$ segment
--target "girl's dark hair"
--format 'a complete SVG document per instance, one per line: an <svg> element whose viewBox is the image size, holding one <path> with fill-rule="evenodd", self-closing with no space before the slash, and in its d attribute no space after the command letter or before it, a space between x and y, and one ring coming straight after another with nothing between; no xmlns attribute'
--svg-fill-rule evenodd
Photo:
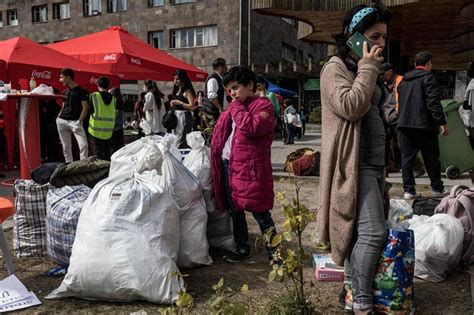
<svg viewBox="0 0 474 315"><path fill-rule="evenodd" d="M348 28L351 23L353 18L357 13L363 9L369 7L366 5L359 5L354 7L347 11L342 27L342 32L338 34L332 35L336 43L338 54L343 60L348 56L351 50L346 43L352 34L352 33L357 32L364 33L368 29L377 23L381 22L388 25L392 18L391 12L382 4L376 4L372 6L376 11L368 15L359 22L350 34Z"/></svg>
<svg viewBox="0 0 474 315"><path fill-rule="evenodd" d="M115 97L116 101L116 109L119 110L124 110L125 106L125 103L122 96L121 91L119 87L113 87L112 89L111 87L110 93Z"/></svg>
<svg viewBox="0 0 474 315"><path fill-rule="evenodd" d="M253 84L253 92L255 93L256 92L256 88L257 78L255 73L250 69L246 66L234 66L226 73L223 79L223 86L227 86L230 82L235 81L242 85L247 86L252 82Z"/></svg>
<svg viewBox="0 0 474 315"><path fill-rule="evenodd" d="M152 92L153 95L158 108L159 109L161 109L162 103L162 97L163 95L159 89L156 83L152 80L145 80L145 85L146 89L148 92Z"/></svg>
<svg viewBox="0 0 474 315"><path fill-rule="evenodd" d="M146 96L147 92L141 92L138 100L142 102L143 102L145 98L145 94Z"/></svg>
<svg viewBox="0 0 474 315"><path fill-rule="evenodd" d="M196 93L193 87L188 75L186 71L181 69L177 69L173 76L177 76L180 80L182 84L182 87L183 91L190 91L194 99L196 97ZM180 87L175 84L172 93L173 95L177 95L180 89Z"/></svg>

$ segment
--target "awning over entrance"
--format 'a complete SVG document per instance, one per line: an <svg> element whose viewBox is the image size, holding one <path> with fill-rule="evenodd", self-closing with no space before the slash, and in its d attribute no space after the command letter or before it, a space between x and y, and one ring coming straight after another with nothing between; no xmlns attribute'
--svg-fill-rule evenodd
<svg viewBox="0 0 474 315"><path fill-rule="evenodd" d="M384 0L383 3L390 8L393 14L393 19L390 30L390 42L400 42L400 56L412 57L421 50L430 50L434 56L434 68L439 69L466 69L474 54L474 0ZM268 0L253 0L253 9L262 14L293 18L305 23L300 23L299 34L300 39L310 42L333 44L332 34L342 32L342 23L346 10L358 4L370 4L369 0L292 0L288 1Z"/></svg>

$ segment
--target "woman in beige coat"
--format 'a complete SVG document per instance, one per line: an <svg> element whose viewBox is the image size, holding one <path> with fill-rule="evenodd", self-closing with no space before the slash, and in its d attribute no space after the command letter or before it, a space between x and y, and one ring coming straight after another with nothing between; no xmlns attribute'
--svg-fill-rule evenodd
<svg viewBox="0 0 474 315"><path fill-rule="evenodd" d="M375 270L386 236L386 232L382 200L385 174L385 131L379 108L383 102L383 90L376 84L387 32L387 25L391 18L390 12L382 6L369 7L361 5L348 11L343 26L343 33L335 36L338 52L324 67L321 73L322 123L322 136L320 190L321 207L318 212L317 229L319 241L331 244L332 257L336 264L345 266L345 283L342 296L342 304L347 291L352 290L353 302L345 298L345 308L357 314L369 314L373 313L372 294L372 286ZM363 55L360 60L349 48L345 42L356 32L361 32L373 46L369 51L366 41L363 45Z"/></svg>

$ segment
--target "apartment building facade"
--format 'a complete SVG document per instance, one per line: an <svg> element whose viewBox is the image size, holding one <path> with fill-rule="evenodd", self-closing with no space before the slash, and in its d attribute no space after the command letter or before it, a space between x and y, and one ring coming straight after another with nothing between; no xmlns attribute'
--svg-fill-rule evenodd
<svg viewBox="0 0 474 315"><path fill-rule="evenodd" d="M45 44L61 41L99 31L115 25L120 25L134 35L168 53L208 72L212 72L211 65L213 60L218 57L226 58L229 65L245 64L250 66L257 72L266 75L270 80L280 82L285 87L300 91L307 79L317 77L319 73L319 61L326 58L325 45L305 43L297 39L297 23L291 20L261 15L251 10L251 0L69 0L4 0L0 5L0 40L21 36Z"/></svg>

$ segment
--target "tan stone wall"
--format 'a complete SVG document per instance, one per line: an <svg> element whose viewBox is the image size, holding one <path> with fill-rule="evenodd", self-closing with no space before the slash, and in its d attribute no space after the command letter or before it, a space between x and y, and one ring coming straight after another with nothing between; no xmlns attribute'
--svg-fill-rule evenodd
<svg viewBox="0 0 474 315"><path fill-rule="evenodd" d="M107 13L107 0L102 0L102 12L99 16L83 17L83 0L70 0L70 20L53 20L52 4L62 0L40 0L21 1L2 0L0 4L4 27L0 29L0 40L21 36L43 43L68 39L99 31L114 25L120 25L136 36L147 41L148 32L163 30L165 45L163 50L210 73L212 61L218 57L224 57L231 66L239 63L239 0L199 0L195 3L175 5L170 5L169 0L165 0L165 5L158 7L148 8L148 0L128 0L128 11L116 13ZM251 63L263 68L266 63L278 64L281 54L281 41L283 41L305 51L304 56L307 64L307 54L311 53L315 58L319 58L318 45L312 46L297 40L296 29L281 20L281 18L265 16L252 12L251 29ZM218 30L218 45L213 47L170 49L170 30L178 28L184 28L217 24ZM48 22L32 24L31 6L48 3ZM243 0L244 6L244 11L242 23L242 63L247 64L247 0ZM19 26L6 26L6 9L18 8L19 16ZM295 77L300 75L298 71L294 72L292 66L280 74ZM305 69L299 65L298 69Z"/></svg>

